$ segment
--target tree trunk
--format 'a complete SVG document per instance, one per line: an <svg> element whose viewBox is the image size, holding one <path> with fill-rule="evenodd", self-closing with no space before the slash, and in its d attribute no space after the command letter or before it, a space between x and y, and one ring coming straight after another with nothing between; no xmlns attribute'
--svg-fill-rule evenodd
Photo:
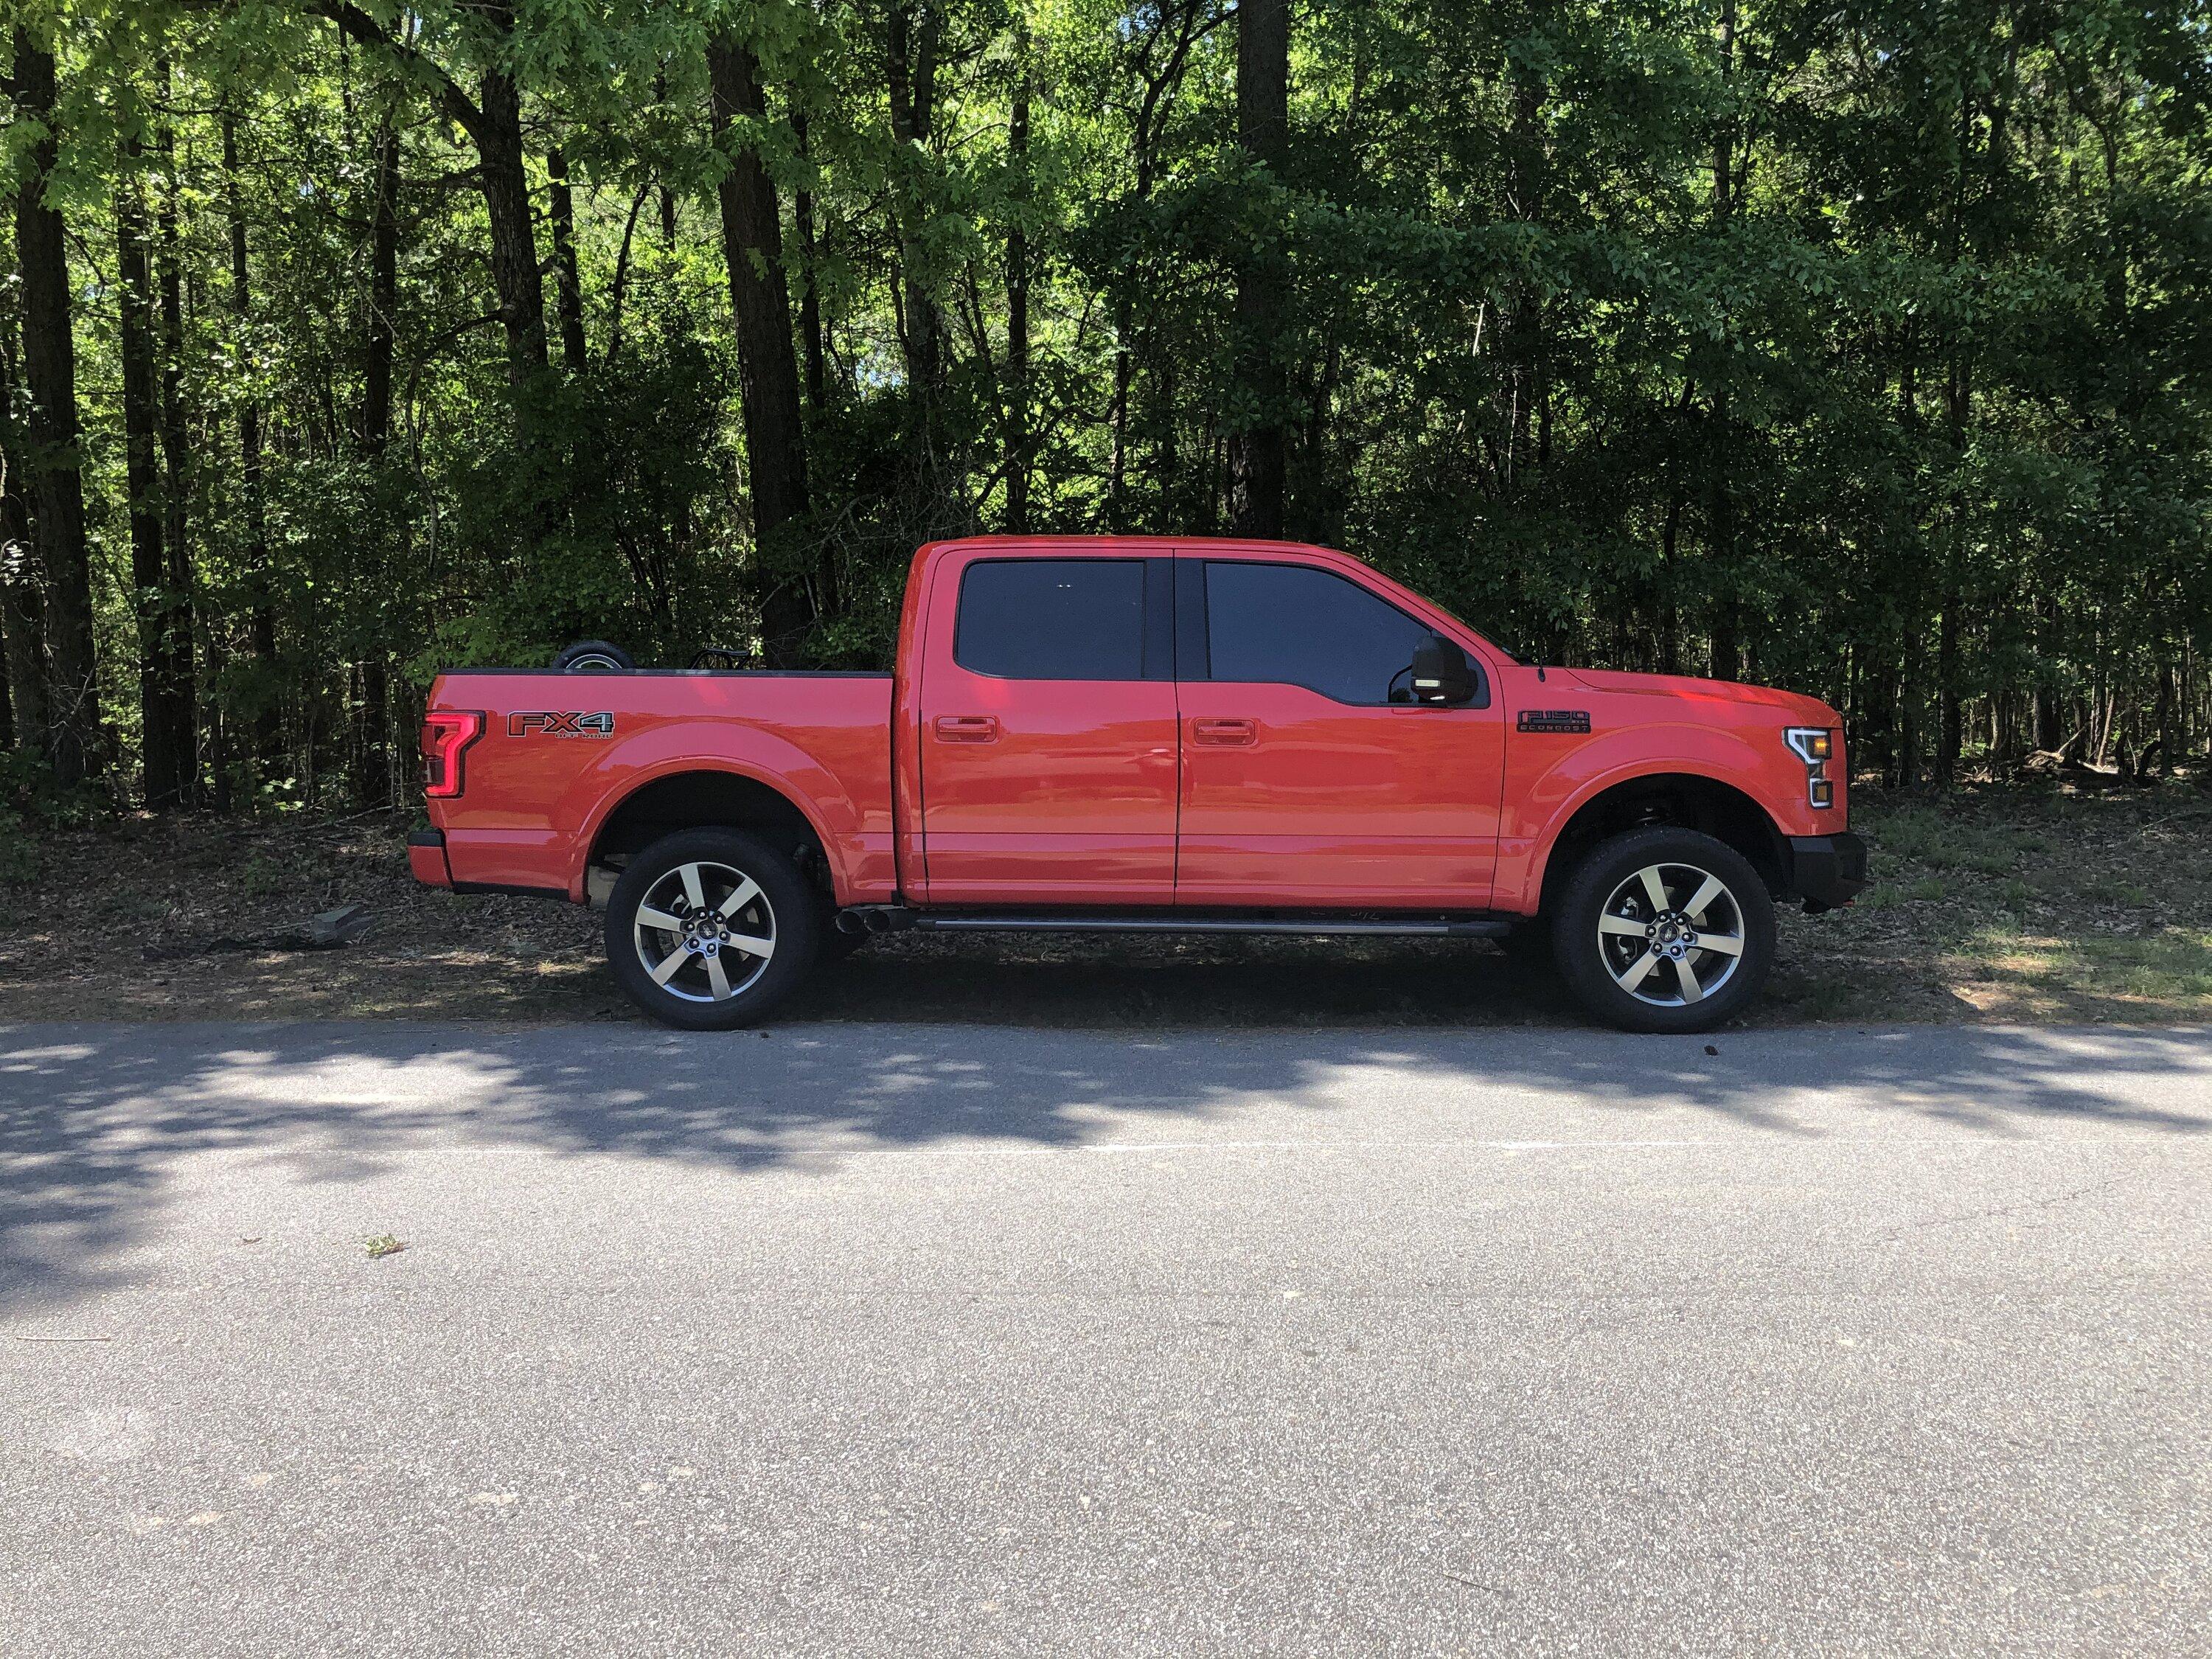
<svg viewBox="0 0 2212 1659"><path fill-rule="evenodd" d="M1543 298L1534 283L1515 283L1513 295L1501 308L1498 352L1503 371L1502 444L1496 486L1501 499L1515 492L1536 460L1538 410L1548 404ZM1531 227L1547 223L1546 143L1542 116L1548 88L1540 66L1520 62L1511 67L1513 113L1509 137L1508 167L1510 210L1516 220Z"/></svg>
<svg viewBox="0 0 2212 1659"><path fill-rule="evenodd" d="M398 132L387 119L379 129L376 142L376 172L372 210L369 313L365 356L362 448L370 458L382 458L389 441L392 405L392 377L396 347L397 270L398 229L397 206L399 142ZM245 279L241 225L240 231L237 278L240 304L243 307Z"/></svg>
<svg viewBox="0 0 2212 1659"><path fill-rule="evenodd" d="M558 146L548 151L550 212L556 280L556 303L565 364L572 374L580 373L586 366L586 344L577 258L574 246L573 202L564 153Z"/></svg>
<svg viewBox="0 0 2212 1659"><path fill-rule="evenodd" d="M1286 442L1280 410L1279 332L1283 324L1284 272L1279 248L1238 250L1236 315L1240 388L1255 408L1230 443L1230 520L1234 534L1279 538L1283 532L1286 472ZM1278 176L1288 141L1288 0L1241 0L1237 20L1237 94L1238 139L1248 160L1273 180Z"/></svg>
<svg viewBox="0 0 2212 1659"><path fill-rule="evenodd" d="M53 126L57 97L55 59L20 25L15 32L14 90L19 122L44 135L27 148L15 207L17 244L23 292L23 365L30 400L27 478L39 562L47 584L46 625L52 672L51 757L58 781L74 785L98 769L100 726L90 580L85 532L65 229L61 213L46 202L46 185L56 166L58 148Z"/></svg>
<svg viewBox="0 0 2212 1659"><path fill-rule="evenodd" d="M771 667L797 666L814 616L802 572L779 557L778 532L809 510L805 449L776 196L756 148L736 143L729 133L732 119L758 120L766 113L757 60L750 49L723 34L712 40L708 49L713 129L732 164L719 185L724 246L738 351L740 392L756 539L764 563L762 612L763 642Z"/></svg>
<svg viewBox="0 0 2212 1659"><path fill-rule="evenodd" d="M43 594L27 494L26 435L15 418L20 370L13 312L0 308L0 645L4 650L11 745L34 752L44 752L48 735Z"/></svg>
<svg viewBox="0 0 2212 1659"><path fill-rule="evenodd" d="M135 137L125 141L114 192L120 354L133 598L138 647L142 745L146 805L159 811L178 805L182 793L184 770L179 752L180 736L166 667L167 578L159 441L159 386L142 147Z"/></svg>
<svg viewBox="0 0 2212 1659"><path fill-rule="evenodd" d="M799 310L800 337L804 349L805 390L809 408L819 410L825 391L825 348L817 284L818 256L814 216L814 199L811 191L800 190L794 192L793 215L804 265L804 278ZM800 160L810 159L807 122L805 112L793 106L790 114Z"/></svg>
<svg viewBox="0 0 2212 1659"><path fill-rule="evenodd" d="M252 392L252 297L246 226L239 187L240 167L234 114L226 109L222 124L226 207L229 244L232 311L247 353L249 389L238 408L242 502L246 517L247 583L253 599L250 626L254 654L260 672L260 701L253 719L253 750L264 781L274 776L283 763L282 721L274 689L278 680L274 574L270 568L266 529L260 406ZM371 319L372 333L380 325L390 329L389 316ZM376 389L373 375L368 387L373 398Z"/></svg>
<svg viewBox="0 0 2212 1659"><path fill-rule="evenodd" d="M1960 598L1955 591L1946 591L1938 616L1936 679L1938 712L1936 750L1932 759L1931 781L1940 787L1948 789L1955 783L1963 750L1964 729L1962 699L1960 693Z"/></svg>
<svg viewBox="0 0 2212 1659"><path fill-rule="evenodd" d="M474 102L437 64L403 46L371 16L343 0L306 0L309 9L331 20L344 36L409 57L411 67L434 77L434 98L442 113L467 131L477 152L479 184L487 212L493 279L507 350L510 384L518 387L550 368L542 281L532 220L520 118L520 88L503 68L485 70ZM468 9L507 43L514 31L514 0L472 0Z"/></svg>
<svg viewBox="0 0 2212 1659"><path fill-rule="evenodd" d="M379 646L373 645L360 665L358 736L353 784L356 799L364 807L380 807L391 805L391 747L388 740L390 698L386 665Z"/></svg>
<svg viewBox="0 0 2212 1659"><path fill-rule="evenodd" d="M1736 592L1736 517L1732 468L1734 449L1729 365L1723 364L1712 399L1712 431L1707 455L1710 526L1717 590L1711 633L1711 676L1717 680L1735 680L1741 672L1740 599ZM1732 110L1725 110L1716 133L1711 185L1712 214L1717 231L1727 234L1733 211L1735 125ZM1717 41L1724 98L1731 94L1736 29L1736 0L1721 0Z"/></svg>
<svg viewBox="0 0 2212 1659"><path fill-rule="evenodd" d="M899 222L899 285L903 297L904 342L910 410L908 437L910 454L930 516L934 518L939 440L938 428L943 387L943 316L920 246L920 209L909 192L900 190ZM898 0L887 18L887 88L893 137L902 150L927 151L933 136L940 17L936 0ZM908 157L908 166L920 167L921 161Z"/></svg>
<svg viewBox="0 0 2212 1659"><path fill-rule="evenodd" d="M387 116L378 130L371 233L369 328L367 343L362 446L364 455L374 462L386 456L391 435L399 225L397 209L399 154L398 135ZM354 788L356 799L366 806L380 806L390 804L392 777L388 673L380 641L373 635L361 665L359 726Z"/></svg>
<svg viewBox="0 0 2212 1659"><path fill-rule="evenodd" d="M1007 496L1006 527L1011 533L1026 533L1029 528L1030 460L1028 428L1030 393L1029 253L1024 214L1030 199L1028 172L1030 111L1030 71L1029 33L1025 15L1018 22L1016 81L1012 96L1008 139L1010 161L1018 200L1006 240L1007 325L1005 457Z"/></svg>
<svg viewBox="0 0 2212 1659"><path fill-rule="evenodd" d="M157 221L156 272L160 298L161 435L163 462L164 574L160 591L157 664L175 751L178 785L173 804L190 808L199 801L198 726L195 660L194 569L189 538L191 471L182 379L185 345L182 309L182 250L174 132L165 118L157 137L161 192ZM156 71L165 103L171 100L173 85L170 65L163 61Z"/></svg>
<svg viewBox="0 0 2212 1659"><path fill-rule="evenodd" d="M543 290L532 218L521 127L520 89L514 81L501 70L485 72L479 92L479 126L475 135L489 224L492 270L501 320L507 341L510 385L520 386L550 368Z"/></svg>

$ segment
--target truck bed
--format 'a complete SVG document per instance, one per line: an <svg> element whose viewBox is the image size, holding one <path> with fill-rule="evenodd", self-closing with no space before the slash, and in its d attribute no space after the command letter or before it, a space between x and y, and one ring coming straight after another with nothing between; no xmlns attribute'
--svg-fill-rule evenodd
<svg viewBox="0 0 2212 1659"><path fill-rule="evenodd" d="M754 779L805 805L840 884L856 896L895 891L890 739L893 679L890 674L686 670L564 674L535 670L467 669L442 673L433 684L427 709L480 713L483 726L461 757L466 787L458 798L428 801L430 819L441 835L444 882L458 887L556 892L581 902L595 840L612 813L643 787L696 773ZM438 860L418 848L417 873L436 880Z"/></svg>

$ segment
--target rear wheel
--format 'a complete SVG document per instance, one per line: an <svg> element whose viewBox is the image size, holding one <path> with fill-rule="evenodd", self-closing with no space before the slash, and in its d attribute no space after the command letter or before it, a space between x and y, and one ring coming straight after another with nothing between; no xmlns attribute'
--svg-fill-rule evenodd
<svg viewBox="0 0 2212 1659"><path fill-rule="evenodd" d="M1757 995L1773 958L1775 933L1772 903L1758 873L1741 854L1712 836L1680 828L1657 827L1618 836L1594 848L1567 882L1553 919L1553 949L1559 970L1584 1007L1596 1018L1626 1030L1686 1034L1712 1029L1742 1012Z"/></svg>
<svg viewBox="0 0 2212 1659"><path fill-rule="evenodd" d="M664 837L635 857L617 884L607 908L605 939L616 981L642 1010L665 1024L690 1030L726 1030L748 1025L768 1015L804 977L817 956L823 927L821 905L790 856L757 836L732 830L684 830Z"/></svg>

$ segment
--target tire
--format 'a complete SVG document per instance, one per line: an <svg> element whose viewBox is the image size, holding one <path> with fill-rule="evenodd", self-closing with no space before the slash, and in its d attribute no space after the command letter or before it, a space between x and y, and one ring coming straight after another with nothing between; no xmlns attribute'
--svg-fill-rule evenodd
<svg viewBox="0 0 2212 1659"><path fill-rule="evenodd" d="M1658 827L1626 832L1594 847L1569 877L1551 922L1554 962L1577 1000L1595 1018L1626 1031L1684 1034L1710 1030L1741 1013L1759 995L1775 951L1774 912L1765 884L1747 859L1723 842L1692 830ZM1650 884L1655 873L1667 903L1656 904ZM1688 906L1702 898L1702 908L1693 915Z"/></svg>
<svg viewBox="0 0 2212 1659"><path fill-rule="evenodd" d="M819 954L823 921L819 898L788 854L752 834L725 829L697 829L665 836L632 860L614 887L606 911L605 939L610 964L617 984L646 1013L664 1024L689 1030L719 1030L746 1027L769 1015L805 977ZM734 944L740 938L768 945L765 953ZM726 916L722 908L733 898L740 901Z"/></svg>
<svg viewBox="0 0 2212 1659"><path fill-rule="evenodd" d="M593 640L574 642L556 653L550 665L551 672L610 672L635 671L635 660L621 647L606 641Z"/></svg>

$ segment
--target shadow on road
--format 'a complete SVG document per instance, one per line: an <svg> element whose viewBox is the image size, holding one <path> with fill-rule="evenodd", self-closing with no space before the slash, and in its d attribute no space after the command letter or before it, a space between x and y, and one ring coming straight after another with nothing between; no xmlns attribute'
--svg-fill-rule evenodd
<svg viewBox="0 0 2212 1659"><path fill-rule="evenodd" d="M720 1036L559 1028L495 1030L368 1023L350 1025L58 1025L0 1030L0 1306L61 1305L131 1276L120 1256L158 1223L170 1166L196 1153L245 1151L309 1181L364 1180L403 1155L454 1146L511 1146L574 1156L617 1156L743 1172L869 1151L981 1141L1040 1150L1079 1148L1148 1115L1196 1129L1264 1106L1310 1112L1317 1133L1362 1085L1388 1078L1431 1134L1443 1109L1452 1132L1474 1134L1508 1104L1522 1124L1571 1109L1618 1114L1624 1135L1661 1112L1686 1108L1735 1127L1799 1138L1831 1133L1838 1102L1866 1133L1939 1124L1972 1133L2018 1138L2061 1122L2136 1133L2197 1135L2212 1128L2212 1042L2203 1033L2139 1030L2031 1031L1987 1027L1736 1033L1717 1039L1638 1039L1584 1031L1049 1032L1006 1027L800 1025Z"/></svg>

